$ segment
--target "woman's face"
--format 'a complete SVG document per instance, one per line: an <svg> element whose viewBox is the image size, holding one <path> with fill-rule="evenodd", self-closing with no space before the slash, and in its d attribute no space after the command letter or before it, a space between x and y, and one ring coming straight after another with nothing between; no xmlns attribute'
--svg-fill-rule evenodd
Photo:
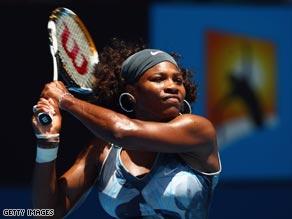
<svg viewBox="0 0 292 219"><path fill-rule="evenodd" d="M183 76L175 65L171 63L166 61L167 62L162 62L154 66L145 72L134 87L133 94L135 98L134 108L135 108L136 117L140 119L152 121L167 121L179 115L179 113L183 105L183 101L186 93L185 88L183 84Z"/></svg>

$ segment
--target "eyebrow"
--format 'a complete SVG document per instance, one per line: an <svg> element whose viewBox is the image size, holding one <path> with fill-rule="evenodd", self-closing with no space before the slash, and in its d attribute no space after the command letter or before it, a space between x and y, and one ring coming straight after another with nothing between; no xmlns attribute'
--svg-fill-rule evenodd
<svg viewBox="0 0 292 219"><path fill-rule="evenodd" d="M178 71L180 72L177 72L173 73L173 75L178 76L183 76L182 72ZM163 74L167 74L168 73L161 71L163 72L154 72L153 75L154 75L161 74L159 75Z"/></svg>

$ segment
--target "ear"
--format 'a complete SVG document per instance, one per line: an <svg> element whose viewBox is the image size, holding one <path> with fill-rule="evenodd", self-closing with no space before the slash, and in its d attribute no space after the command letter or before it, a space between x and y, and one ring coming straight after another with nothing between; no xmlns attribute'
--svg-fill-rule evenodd
<svg viewBox="0 0 292 219"><path fill-rule="evenodd" d="M129 85L126 85L126 90L125 88L126 92L127 92L131 94L132 96L133 94L134 100L131 100L131 102L135 102L136 96L136 90L135 86L131 85L127 84Z"/></svg>
<svg viewBox="0 0 292 219"><path fill-rule="evenodd" d="M125 91L133 95L134 97L135 91L135 86L131 85L128 84L128 86L127 84L125 89L127 90Z"/></svg>

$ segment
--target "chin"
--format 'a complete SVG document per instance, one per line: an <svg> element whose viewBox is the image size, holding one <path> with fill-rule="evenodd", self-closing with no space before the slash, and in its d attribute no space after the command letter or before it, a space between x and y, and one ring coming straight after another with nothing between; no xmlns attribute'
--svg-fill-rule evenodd
<svg viewBox="0 0 292 219"><path fill-rule="evenodd" d="M175 109L171 109L164 111L163 116L163 120L165 121L169 121L175 118L180 115L180 111L176 108Z"/></svg>

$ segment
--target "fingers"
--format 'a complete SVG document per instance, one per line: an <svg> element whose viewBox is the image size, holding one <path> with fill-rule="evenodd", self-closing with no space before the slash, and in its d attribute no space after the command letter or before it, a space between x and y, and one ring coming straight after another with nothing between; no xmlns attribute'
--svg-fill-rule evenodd
<svg viewBox="0 0 292 219"><path fill-rule="evenodd" d="M41 97L35 106L34 104L32 111L33 109L33 113L37 115L38 114L42 112L45 112L49 114L54 115L56 113L55 109L56 105L52 99L46 100L48 99L42 98Z"/></svg>
<svg viewBox="0 0 292 219"><path fill-rule="evenodd" d="M53 119L54 113L55 115L55 110L53 106L48 102L50 101L43 98L41 98L36 105L33 106L33 112L35 117L37 121L43 125L47 125L51 124L51 123Z"/></svg>
<svg viewBox="0 0 292 219"><path fill-rule="evenodd" d="M67 88L66 87L63 83L64 82L58 81L53 81L51 82L46 84L43 90L42 91L40 96L43 98L47 99L51 98L56 102L58 102L58 99L61 94L68 92Z"/></svg>
<svg viewBox="0 0 292 219"><path fill-rule="evenodd" d="M40 98L37 103L32 108L33 114L32 118L32 122L35 133L47 134L54 133L59 133L62 123L62 117L58 107L55 102L51 99Z"/></svg>
<svg viewBox="0 0 292 219"><path fill-rule="evenodd" d="M66 90L66 88L62 82L58 81L54 81L46 84L41 94L41 96L37 103L32 107L33 114L32 118L32 122L35 133L41 133L45 134L52 133L57 133L60 131L62 124L62 118L58 104L58 97L62 94L64 89Z"/></svg>

